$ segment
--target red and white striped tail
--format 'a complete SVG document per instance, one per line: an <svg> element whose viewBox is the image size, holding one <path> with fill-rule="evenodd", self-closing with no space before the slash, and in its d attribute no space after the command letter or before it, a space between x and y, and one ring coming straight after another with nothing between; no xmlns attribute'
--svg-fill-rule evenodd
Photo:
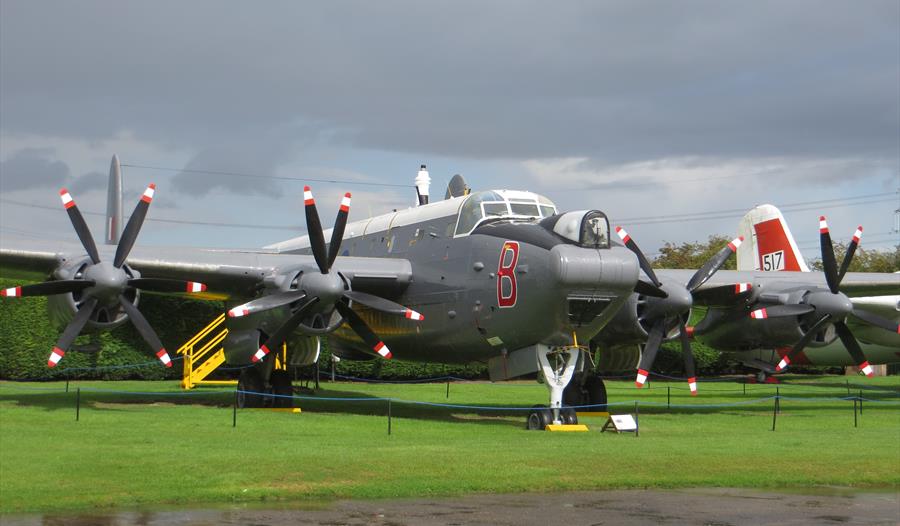
<svg viewBox="0 0 900 526"><path fill-rule="evenodd" d="M767 310L764 308L760 309L758 309L753 311L750 313L750 317L754 319L767 319L768 317Z"/></svg>
<svg viewBox="0 0 900 526"><path fill-rule="evenodd" d="M619 227L621 226L616 226L615 229L617 234L623 242L623 243L627 243L630 241L630 237L623 227Z"/></svg>
<svg viewBox="0 0 900 526"><path fill-rule="evenodd" d="M14 287L0 290L0 297L21 297L21 286L16 286L18 287Z"/></svg>
<svg viewBox="0 0 900 526"><path fill-rule="evenodd" d="M860 370L868 377L873 377L874 375L874 370L867 360L859 365Z"/></svg>
<svg viewBox="0 0 900 526"><path fill-rule="evenodd" d="M205 284L197 282L188 281L186 289L188 293L196 293L203 292L207 290L207 286Z"/></svg>
<svg viewBox="0 0 900 526"><path fill-rule="evenodd" d="M65 351L57 347L54 347L48 360L48 367L52 368L56 366L63 357L65 355Z"/></svg>
<svg viewBox="0 0 900 526"><path fill-rule="evenodd" d="M379 341L373 348L379 355L386 359L392 359L392 354L387 346L383 342Z"/></svg>
<svg viewBox="0 0 900 526"><path fill-rule="evenodd" d="M304 186L304 204L307 206L314 205L315 203L313 196L313 195L309 186Z"/></svg>
<svg viewBox="0 0 900 526"><path fill-rule="evenodd" d="M255 363L262 360L268 355L270 351L266 345L262 345L252 357L251 360Z"/></svg>
<svg viewBox="0 0 900 526"><path fill-rule="evenodd" d="M75 202L70 194L67 189L64 188L59 191L62 203L66 209L68 209L75 206Z"/></svg>
<svg viewBox="0 0 900 526"><path fill-rule="evenodd" d="M140 200L149 204L153 199L156 187L155 183L151 183L145 190Z"/></svg>
<svg viewBox="0 0 900 526"><path fill-rule="evenodd" d="M172 362L165 348L161 348L156 354L160 361L167 367L172 367Z"/></svg>
<svg viewBox="0 0 900 526"><path fill-rule="evenodd" d="M738 247L742 244L744 240L744 236L738 236L740 237L736 238L729 243L728 242L728 247L732 252L736 252Z"/></svg>
<svg viewBox="0 0 900 526"><path fill-rule="evenodd" d="M697 394L697 384L696 377L690 377L692 378L688 378L688 383L690 391L692 396L696 396Z"/></svg>
<svg viewBox="0 0 900 526"><path fill-rule="evenodd" d="M820 216L819 220L820 232L821 234L828 233L829 233L829 230L825 216Z"/></svg>
<svg viewBox="0 0 900 526"><path fill-rule="evenodd" d="M249 309L242 307L244 306L239 306L229 310L227 314L230 317L240 317L245 316L249 314Z"/></svg>
<svg viewBox="0 0 900 526"><path fill-rule="evenodd" d="M753 286L752 283L736 283L735 286L735 294L737 295L747 291L751 290Z"/></svg>
<svg viewBox="0 0 900 526"><path fill-rule="evenodd" d="M351 193L347 192L342 199L340 207L340 211L345 212L349 212L349 209L351 201Z"/></svg>
<svg viewBox="0 0 900 526"><path fill-rule="evenodd" d="M789 366L790 362L789 358L786 356L781 359L781 360L777 365L775 371L779 372L785 369Z"/></svg>
<svg viewBox="0 0 900 526"><path fill-rule="evenodd" d="M863 230L863 228L860 224L857 229L853 236L852 242L857 243L857 244L860 242Z"/></svg>
<svg viewBox="0 0 900 526"><path fill-rule="evenodd" d="M642 388L646 382L647 378L648 378L649 372L639 368L635 383L637 388Z"/></svg>
<svg viewBox="0 0 900 526"><path fill-rule="evenodd" d="M405 312L405 317L412 320L419 321L424 320L424 316L421 314L411 309L407 308Z"/></svg>

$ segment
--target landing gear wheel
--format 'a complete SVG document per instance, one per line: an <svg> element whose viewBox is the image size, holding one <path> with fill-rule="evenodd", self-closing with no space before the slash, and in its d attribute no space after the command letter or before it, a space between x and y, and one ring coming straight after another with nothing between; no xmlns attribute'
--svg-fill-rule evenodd
<svg viewBox="0 0 900 526"><path fill-rule="evenodd" d="M584 389L585 379L583 372L578 372L574 374L572 379L563 391L562 403L566 406L572 406L577 407L589 404L587 394Z"/></svg>
<svg viewBox="0 0 900 526"><path fill-rule="evenodd" d="M560 419L564 425L574 425L578 424L578 420L576 411L572 408L567 407L560 410Z"/></svg>
<svg viewBox="0 0 900 526"><path fill-rule="evenodd" d="M272 397L272 407L277 408L288 408L293 407L293 399L291 398L293 391L291 375L287 371L277 370L271 373L270 380L272 387L272 394L277 396Z"/></svg>
<svg viewBox="0 0 900 526"><path fill-rule="evenodd" d="M594 411L603 412L607 411L607 405L608 401L604 381L598 376L594 375L590 375L586 380L584 384L584 389L587 399L587 404L593 406L589 410Z"/></svg>
<svg viewBox="0 0 900 526"><path fill-rule="evenodd" d="M535 405L529 413L527 418L526 429L531 430L545 430L546 426L552 423L552 414L549 409L540 405Z"/></svg>
<svg viewBox="0 0 900 526"><path fill-rule="evenodd" d="M265 389L262 378L259 373L255 368L249 368L241 371L238 384L237 404L239 408L259 408L264 406L265 395L252 393L263 393Z"/></svg>

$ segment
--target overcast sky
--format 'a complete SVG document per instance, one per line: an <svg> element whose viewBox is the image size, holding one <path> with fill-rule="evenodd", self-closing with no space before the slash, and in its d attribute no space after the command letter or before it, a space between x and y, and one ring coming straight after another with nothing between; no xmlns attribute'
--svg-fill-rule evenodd
<svg viewBox="0 0 900 526"><path fill-rule="evenodd" d="M0 19L0 238L21 233L55 239L75 236L56 196L60 186L69 186L84 211L105 211L105 179L112 153L128 164L168 169L125 168L126 210L149 181L160 187L149 218L258 225L252 228L147 222L139 244L256 247L303 233L302 182L182 172L183 168L292 178L342 180L344 184L311 182L327 227L344 190L355 194L350 220L409 206L415 199L411 184L420 163L429 165L437 198L452 175L460 172L474 189L513 188L545 193L562 209L600 208L626 227L648 253L664 243L703 240L710 234L734 234L741 210L763 202L786 205L785 214L805 255L817 255L817 215L828 214L835 238L848 240L858 223L865 225L864 247L896 245L900 180L900 2L521 2L122 2L1 0ZM88 216L96 237L102 236L100 216Z"/></svg>

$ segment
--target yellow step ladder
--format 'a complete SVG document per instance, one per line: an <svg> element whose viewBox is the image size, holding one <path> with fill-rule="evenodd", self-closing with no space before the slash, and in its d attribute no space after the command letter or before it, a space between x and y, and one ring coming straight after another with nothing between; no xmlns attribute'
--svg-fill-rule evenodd
<svg viewBox="0 0 900 526"><path fill-rule="evenodd" d="M237 380L205 380L211 373L226 361L222 343L228 335L228 328L224 326L225 314L221 314L178 349L177 354L184 355L182 388L191 389L199 385L229 386L237 385ZM274 370L287 370L287 346L283 343L281 351L275 355Z"/></svg>

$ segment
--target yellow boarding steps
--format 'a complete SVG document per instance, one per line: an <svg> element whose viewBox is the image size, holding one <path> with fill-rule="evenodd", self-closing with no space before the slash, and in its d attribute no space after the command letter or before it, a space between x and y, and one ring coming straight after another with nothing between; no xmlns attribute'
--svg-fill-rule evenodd
<svg viewBox="0 0 900 526"><path fill-rule="evenodd" d="M191 389L199 385L231 386L237 384L237 380L206 380L205 378L226 361L222 344L228 333L228 328L224 326L225 314L221 314L178 349L176 353L184 355L183 368L183 379L181 384L184 389ZM275 370L286 370L286 344L283 344L281 351L275 355Z"/></svg>

